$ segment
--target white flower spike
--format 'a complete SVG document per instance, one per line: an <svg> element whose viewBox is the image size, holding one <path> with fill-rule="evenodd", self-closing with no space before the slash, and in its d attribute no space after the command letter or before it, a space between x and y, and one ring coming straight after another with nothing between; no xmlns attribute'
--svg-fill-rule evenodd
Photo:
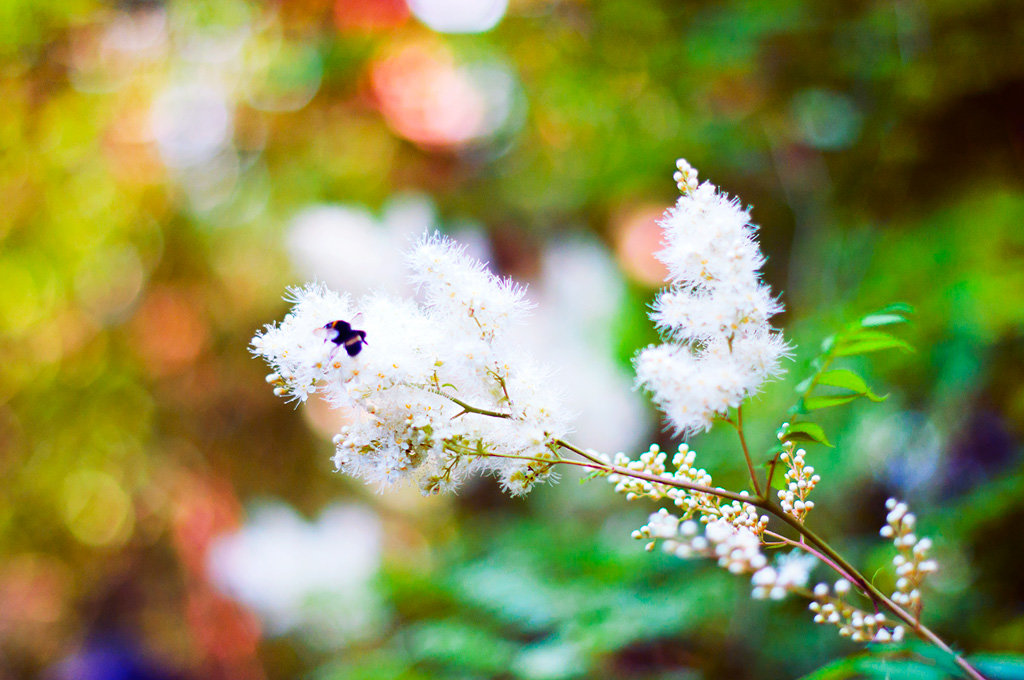
<svg viewBox="0 0 1024 680"><path fill-rule="evenodd" d="M293 309L279 325L269 325L252 340L252 352L268 361L274 370L268 378L280 395L304 401L316 393L336 407L346 407L353 416L335 437L334 461L338 469L384 486L407 480L416 481L425 494L451 490L469 475L477 473L495 474L508 492L520 495L551 474L552 446L568 430L558 398L551 391L546 372L520 351L507 332L530 311L522 288L507 279L498 278L451 240L428 234L414 247L408 261L425 303L374 294L356 301L316 283L290 292ZM342 351L336 337L324 337L323 327L337 321L352 323L357 316L359 333L358 352ZM466 409L464 404L490 412L490 416Z"/></svg>
<svg viewBox="0 0 1024 680"><path fill-rule="evenodd" d="M682 195L660 222L664 232L664 247L658 256L669 268L668 287L657 297L651 317L663 332L667 343L642 349L635 361L638 383L649 390L677 432L687 436L709 429L715 416L724 415L758 390L764 381L781 374L780 361L789 354L784 338L769 326L769 319L783 308L757 273L765 261L756 240L756 227L750 222L749 213L711 183L697 184L697 171L685 161L679 160L675 179Z"/></svg>

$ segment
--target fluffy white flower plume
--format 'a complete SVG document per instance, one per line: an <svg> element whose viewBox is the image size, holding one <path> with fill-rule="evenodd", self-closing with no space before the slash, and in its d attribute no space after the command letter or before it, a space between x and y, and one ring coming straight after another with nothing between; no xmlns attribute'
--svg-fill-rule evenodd
<svg viewBox="0 0 1024 680"><path fill-rule="evenodd" d="M530 311L522 289L510 281L495 276L454 242L435 235L423 238L407 258L424 303L375 294L355 301L315 284L291 291L292 310L279 325L269 325L252 340L253 353L266 359L276 371L267 377L280 395L304 400L315 393L355 415L335 438L337 469L385 485L413 479L426 494L450 490L471 473L494 473L511 494L525 493L538 481L550 475L554 441L567 433L558 399L551 391L546 372L521 352L509 336L509 329ZM341 331L324 327L336 321L346 322ZM351 335L360 330L366 337Z"/></svg>
<svg viewBox="0 0 1024 680"><path fill-rule="evenodd" d="M783 309L768 287L761 282L758 271L764 262L748 212L708 181L698 185L696 170L680 159L675 178L682 194L675 206L669 209L660 223L664 231L664 248L658 256L669 267L668 287L657 297L651 317L663 332L667 343L642 349L635 361L638 383L648 388L677 431L686 435L709 429L716 415L724 415L756 391L764 381L781 373L780 362L789 349L780 334L772 331L768 320Z"/></svg>

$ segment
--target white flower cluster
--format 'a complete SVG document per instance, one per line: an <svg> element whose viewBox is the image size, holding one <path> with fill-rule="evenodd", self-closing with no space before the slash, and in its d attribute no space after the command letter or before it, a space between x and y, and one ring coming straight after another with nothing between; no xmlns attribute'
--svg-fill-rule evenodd
<svg viewBox="0 0 1024 680"><path fill-rule="evenodd" d="M356 301L315 284L291 292L292 309L280 324L267 326L252 341L252 352L268 361L275 370L268 378L278 393L303 401L315 393L352 415L335 439L337 469L384 485L414 479L425 494L451 490L470 473L489 473L498 476L504 488L515 495L523 493L550 474L554 440L564 435L567 428L544 371L523 354L508 336L508 329L530 310L522 289L506 279L498 278L451 241L436 235L423 237L407 258L414 282L419 286L422 302L373 294ZM352 357L322 327L339 319L364 332L366 344ZM491 412L488 416L462 407Z"/></svg>
<svg viewBox="0 0 1024 680"><path fill-rule="evenodd" d="M939 570L936 560L928 559L928 553L933 545L930 538L918 538L914 532L916 524L916 516L908 510L908 506L892 497L886 501L886 507L889 511L886 518L886 524L880 531L881 536L892 539L899 552L893 559L897 574L896 589L892 596L893 601L902 606L910 606L919 617L922 605L921 592L920 588L926 576Z"/></svg>
<svg viewBox="0 0 1024 680"><path fill-rule="evenodd" d="M837 626L840 635L856 642L868 642L885 643L902 641L905 635L905 628L901 625L895 625L880 613L872 614L859 609L848 603L845 598L851 589L851 583L845 579L839 579L831 590L826 582L816 585L813 592L816 599L809 604L809 608L814 614L814 623Z"/></svg>
<svg viewBox="0 0 1024 680"><path fill-rule="evenodd" d="M791 441L783 441L783 451L780 455L780 459L788 468L785 474L786 486L777 492L782 509L799 521L803 522L809 512L814 506L814 502L807 499L810 493L820 481L820 476L816 474L813 466L806 465L805 458L807 452L803 449L795 449L795 444Z"/></svg>
<svg viewBox="0 0 1024 680"><path fill-rule="evenodd" d="M687 435L710 428L715 416L727 414L729 407L738 407L744 398L756 392L764 381L781 373L780 362L789 350L781 335L772 331L768 320L783 308L760 279L758 271L765 261L756 240L756 227L750 223L749 213L710 182L697 185L697 172L684 161L678 161L675 179L682 195L661 221L665 236L665 246L658 256L668 266L670 286L659 295L651 317L666 334L667 343L643 349L635 360L638 383L648 388L677 431Z"/></svg>

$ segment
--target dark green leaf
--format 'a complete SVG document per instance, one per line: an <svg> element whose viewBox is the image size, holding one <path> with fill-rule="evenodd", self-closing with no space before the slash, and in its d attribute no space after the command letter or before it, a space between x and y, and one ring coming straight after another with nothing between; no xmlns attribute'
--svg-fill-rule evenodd
<svg viewBox="0 0 1024 680"><path fill-rule="evenodd" d="M802 401L802 407L806 412L843 405L848 403L857 399L861 395L832 395L828 396L822 396L808 397Z"/></svg>
<svg viewBox="0 0 1024 680"><path fill-rule="evenodd" d="M457 620L424 622L407 630L407 647L416 659L451 667L489 674L498 673L506 669L516 649L515 645L487 630L471 626Z"/></svg>
<svg viewBox="0 0 1024 680"><path fill-rule="evenodd" d="M857 672L857 663L859 659L855 657L851 657L833 661L802 677L798 680L844 680L855 676Z"/></svg>
<svg viewBox="0 0 1024 680"><path fill-rule="evenodd" d="M799 680L840 680L870 678L879 678L887 680L943 680L949 676L945 671L929 663L907 658L895 659L870 654L850 657L832 662L803 677Z"/></svg>
<svg viewBox="0 0 1024 680"><path fill-rule="evenodd" d="M818 424L807 422L790 424L783 435L783 439L789 441L809 441L823 444L831 448L835 448L828 440L822 428Z"/></svg>
<svg viewBox="0 0 1024 680"><path fill-rule="evenodd" d="M878 657L869 656L858 659L857 669L862 676L882 678L889 680L944 680L950 676L943 670L932 665L911 659L887 659Z"/></svg>
<svg viewBox="0 0 1024 680"><path fill-rule="evenodd" d="M983 675L991 680L1024 680L1024 655L1014 654L985 654L971 656L969 660Z"/></svg>

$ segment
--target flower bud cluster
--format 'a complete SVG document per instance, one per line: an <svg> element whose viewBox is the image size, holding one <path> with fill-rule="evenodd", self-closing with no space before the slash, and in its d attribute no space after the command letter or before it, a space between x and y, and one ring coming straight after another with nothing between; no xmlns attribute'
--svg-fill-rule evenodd
<svg viewBox="0 0 1024 680"><path fill-rule="evenodd" d="M890 621L880 613L872 614L859 609L845 600L851 589L851 583L845 579L839 579L831 589L825 582L816 585L813 592L815 599L809 604L809 608L814 614L813 621L820 624L837 626L840 636L847 637L856 642L871 642L880 643L899 642L905 637L905 628Z"/></svg>
<svg viewBox="0 0 1024 680"><path fill-rule="evenodd" d="M655 500L668 499L681 510L683 519L698 518L701 523L707 524L717 519L721 519L738 528L746 528L760 538L768 523L768 517L760 514L755 506L736 500L726 503L721 496L708 492L671 486L670 482L684 482L714 489L711 475L704 469L694 467L696 452L683 443L671 460L675 472L669 472L666 466L667 455L655 443L636 460L632 460L623 453L619 453L613 458L604 460L616 466L664 479L665 484L614 473L608 475L608 481L615 485L615 491L626 495L627 501L646 496Z"/></svg>
<svg viewBox="0 0 1024 680"><path fill-rule="evenodd" d="M673 179L676 183L680 193L685 194L696 189L699 185L698 178L698 171L693 167L684 159L678 159L676 162L677 171L673 174Z"/></svg>
<svg viewBox="0 0 1024 680"><path fill-rule="evenodd" d="M611 459L605 458L610 464L667 480L664 484L613 473L608 476L608 481L615 485L615 491L626 495L627 500L633 500L639 497L648 497L656 500L667 498L686 511L685 516L690 517L696 514L710 512L717 516L720 498L711 494L678 488L668 483L680 481L712 488L713 479L705 469L694 467L696 453L683 443L671 460L676 472L669 472L666 465L667 455L657 444L653 444L635 461L620 452Z"/></svg>
<svg viewBox="0 0 1024 680"><path fill-rule="evenodd" d="M785 477L786 487L778 491L778 495L782 509L802 523L809 512L814 506L814 501L807 500L810 493L816 486L820 480L820 476L815 473L814 467L807 465L805 461L806 451L802 449L796 449L793 441L782 441L783 451L780 455L780 460L788 467Z"/></svg>
<svg viewBox="0 0 1024 680"><path fill-rule="evenodd" d="M657 298L651 317L663 331L665 343L644 348L635 359L637 382L647 388L677 431L686 435L709 429L716 417L737 406L768 379L781 373L780 362L789 350L781 335L772 331L768 320L783 308L760 279L759 270L764 262L748 212L710 183L697 184L697 172L685 160L679 160L674 178L682 194L661 221L666 243L658 257L669 267L668 286Z"/></svg>
<svg viewBox="0 0 1024 680"><path fill-rule="evenodd" d="M664 551L681 558L705 557L715 559L718 565L735 574L755 572L767 566L767 560L760 550L761 540L755 533L744 527L738 527L723 519L715 519L707 523L702 535L699 530L700 524L693 519L683 520L663 509L651 515L647 524L633 532L633 537L639 539L651 539L646 548L652 551L657 540L661 540Z"/></svg>
<svg viewBox="0 0 1024 680"><path fill-rule="evenodd" d="M902 606L911 607L919 617L922 606L921 586L926 576L938 570L938 563L927 556L933 544L930 538L920 538L913 532L916 525L916 516L908 510L907 504L890 497L885 504L889 511L886 518L886 524L880 531L880 535L886 538L892 538L898 553L893 560L897 575L896 588L891 600Z"/></svg>

